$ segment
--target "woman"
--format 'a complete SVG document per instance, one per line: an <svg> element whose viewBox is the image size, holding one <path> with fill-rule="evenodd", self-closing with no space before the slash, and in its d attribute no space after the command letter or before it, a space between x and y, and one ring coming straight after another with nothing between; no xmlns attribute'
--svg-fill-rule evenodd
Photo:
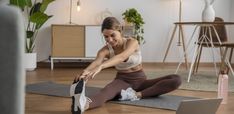
<svg viewBox="0 0 234 114"><path fill-rule="evenodd" d="M116 18L112 17L106 17L103 22L101 30L107 44L98 51L96 59L79 75L75 78L75 82L80 81L74 84L71 87L73 99L72 112L75 114L79 114L85 110L90 109L101 106L104 103L116 97L120 96L120 100L137 100L148 97L154 96L158 96L172 91L178 88L181 84L181 80L179 76L173 74L155 79L147 80L142 67L142 58L138 41L133 38L124 38L121 34L121 26L119 22ZM86 81L92 78L103 69L114 66L116 67L117 73L116 78L110 83L102 89L95 96L84 97L84 80ZM107 60L103 59L107 58Z"/></svg>

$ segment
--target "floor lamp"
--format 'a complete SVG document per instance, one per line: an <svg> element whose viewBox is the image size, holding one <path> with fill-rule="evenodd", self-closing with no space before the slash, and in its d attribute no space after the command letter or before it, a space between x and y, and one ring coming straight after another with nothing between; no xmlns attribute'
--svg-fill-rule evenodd
<svg viewBox="0 0 234 114"><path fill-rule="evenodd" d="M182 20L182 0L179 0L179 22L183 21ZM180 27L178 37L179 38L178 41L178 46L181 46L181 35L182 31Z"/></svg>

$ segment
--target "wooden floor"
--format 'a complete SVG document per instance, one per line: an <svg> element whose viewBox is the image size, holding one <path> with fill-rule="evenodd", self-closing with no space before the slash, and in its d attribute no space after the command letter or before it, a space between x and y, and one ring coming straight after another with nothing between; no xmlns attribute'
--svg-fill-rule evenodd
<svg viewBox="0 0 234 114"><path fill-rule="evenodd" d="M26 93L26 114L71 114L70 111L71 99L67 98L55 97L42 95L32 94ZM82 71L82 68L74 68L56 68L52 71L48 68L39 68L34 71L27 72L26 80L27 84L46 81L52 81L58 83L67 84L71 84L74 77L76 75ZM85 114L175 114L175 111L166 110L150 108L140 107L125 105L106 103L102 107L86 111ZM112 80L114 78L116 71L113 69L106 69L96 76L95 79L89 81L87 85L97 86L98 87L102 87ZM193 91L177 90L169 94L185 96L190 96L206 98L212 98L216 97L217 93L215 92L207 92ZM218 110L217 114L234 114L234 93L229 93L228 104L220 106ZM171 67L163 68L162 67L150 64L144 64L144 70L149 71L175 69L175 67ZM205 68L208 72L211 68L207 67Z"/></svg>

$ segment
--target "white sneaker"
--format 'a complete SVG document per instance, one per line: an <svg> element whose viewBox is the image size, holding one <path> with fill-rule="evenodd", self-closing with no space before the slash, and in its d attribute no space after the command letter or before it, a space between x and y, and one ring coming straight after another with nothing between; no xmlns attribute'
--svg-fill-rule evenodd
<svg viewBox="0 0 234 114"><path fill-rule="evenodd" d="M125 101L129 100L132 101L139 100L141 99L137 98L136 91L129 87L130 88L128 88L125 90L121 90L121 98L118 100Z"/></svg>
<svg viewBox="0 0 234 114"><path fill-rule="evenodd" d="M80 81L71 85L70 90L70 94L72 97L72 106L71 108L72 114L82 114L84 112L87 99L86 100L85 93L85 82L82 78Z"/></svg>

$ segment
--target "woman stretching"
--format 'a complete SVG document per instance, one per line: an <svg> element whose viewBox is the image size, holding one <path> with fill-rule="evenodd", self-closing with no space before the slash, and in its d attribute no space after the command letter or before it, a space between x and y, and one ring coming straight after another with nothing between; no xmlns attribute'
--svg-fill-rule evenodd
<svg viewBox="0 0 234 114"><path fill-rule="evenodd" d="M122 36L121 31L121 25L117 19L113 17L106 17L103 22L101 30L106 42L106 43L98 52L96 58L87 68L83 70L83 72L76 77L74 83L71 87L70 91L73 99L72 104L72 114L80 114L86 110L101 106L104 103L114 98L119 97L119 100L137 100L145 98L154 96L158 96L172 91L178 88L181 84L181 80L179 76L174 74L165 76L159 78L147 80L144 72L142 66L142 58L140 48L138 41L133 38L126 38ZM102 70L106 68L113 67L114 65L117 72L115 79L107 85L96 94L92 96L85 97L84 88L85 90L85 82L93 78L98 73ZM104 59L107 58L107 60Z"/></svg>

